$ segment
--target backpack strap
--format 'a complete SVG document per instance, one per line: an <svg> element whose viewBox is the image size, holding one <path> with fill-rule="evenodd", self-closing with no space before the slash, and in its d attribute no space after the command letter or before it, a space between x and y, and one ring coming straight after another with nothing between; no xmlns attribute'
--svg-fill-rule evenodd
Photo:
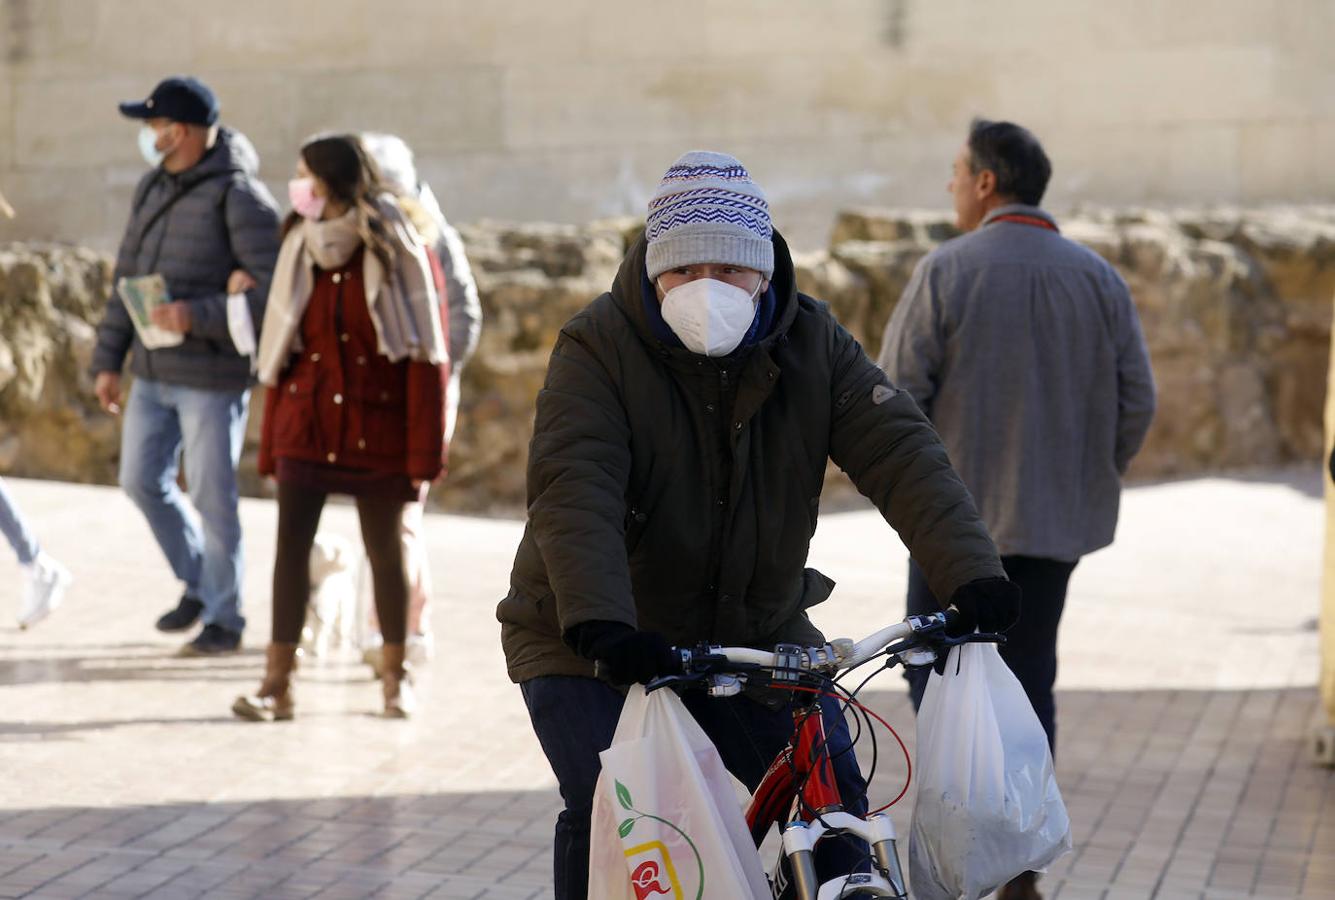
<svg viewBox="0 0 1335 900"><path fill-rule="evenodd" d="M137 188L132 203L132 217L138 214L143 205L146 201L148 193L162 175L161 168L153 170L150 177L141 180L140 184Z"/></svg>
<svg viewBox="0 0 1335 900"><path fill-rule="evenodd" d="M144 241L152 227L180 200L199 186L222 175L232 175L231 170L221 173L210 173L180 188L150 215L147 221L139 230L134 243L134 248L130 258L137 260ZM146 199L148 191L146 187L136 207L136 213ZM149 185L156 179L150 179Z"/></svg>
<svg viewBox="0 0 1335 900"><path fill-rule="evenodd" d="M222 223L222 234L229 260L233 263L239 262L235 254L226 212L227 204L232 188L236 185L238 178L241 173L237 170L230 170L230 176L219 196L217 204L220 219Z"/></svg>

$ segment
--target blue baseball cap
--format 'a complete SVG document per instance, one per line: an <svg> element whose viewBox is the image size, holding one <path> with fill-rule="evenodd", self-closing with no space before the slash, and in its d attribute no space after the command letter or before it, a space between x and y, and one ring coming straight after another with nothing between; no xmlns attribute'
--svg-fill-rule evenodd
<svg viewBox="0 0 1335 900"><path fill-rule="evenodd" d="M210 126L217 122L219 115L219 105L213 92L198 79L191 77L172 77L164 80L157 85L147 100L140 102L128 101L118 104L121 115L136 119L163 118L182 123Z"/></svg>

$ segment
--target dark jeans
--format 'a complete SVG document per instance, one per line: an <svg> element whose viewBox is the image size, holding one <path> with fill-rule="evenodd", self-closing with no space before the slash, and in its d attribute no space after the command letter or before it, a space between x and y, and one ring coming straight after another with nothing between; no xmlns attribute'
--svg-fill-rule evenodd
<svg viewBox="0 0 1335 900"><path fill-rule="evenodd" d="M1002 556L1001 560L1008 577L1021 588L1023 593L1020 619L1006 634L1007 642L1000 649L1000 654L1022 685L1046 733L1054 755L1056 731L1053 691L1057 668L1056 646L1059 622L1064 608L1069 579L1077 563L1025 556ZM909 615L937 612L942 608L933 595L924 574L917 564L910 561L907 606ZM929 668L905 670L915 711L920 706L930 672Z"/></svg>
<svg viewBox="0 0 1335 900"><path fill-rule="evenodd" d="M554 874L556 900L583 900L587 894L591 815L595 786L600 770L599 752L610 746L624 699L616 689L596 679L565 676L541 676L520 684L536 734L556 776L565 805L556 822ZM715 745L726 768L754 792L768 768L794 732L791 709L772 710L746 697L710 698L693 691L683 696L684 704ZM851 748L849 733L836 702L827 698L821 701L836 779L847 810L860 816L866 812L866 786ZM820 843L816 856L817 869L822 878L867 869L867 848L833 837Z"/></svg>

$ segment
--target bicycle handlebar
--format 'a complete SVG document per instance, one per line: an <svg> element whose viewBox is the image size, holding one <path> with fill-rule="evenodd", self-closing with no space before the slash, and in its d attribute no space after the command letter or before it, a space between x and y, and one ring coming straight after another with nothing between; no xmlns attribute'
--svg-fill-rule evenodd
<svg viewBox="0 0 1335 900"><path fill-rule="evenodd" d="M681 657L681 674L667 675L650 682L648 690L674 683L687 683L706 678L721 679L743 675L753 670L767 670L776 682L795 683L805 673L815 672L828 674L860 665L887 650L896 661L912 665L931 664L939 652L958 644L981 641L1003 643L1004 637L994 634L968 634L952 637L950 633L958 622L959 612L953 607L944 612L913 616L884 628L861 640L835 639L820 647L803 647L782 644L772 650L743 647L722 647L703 644L696 648L673 648ZM925 651L927 655L912 658L913 651ZM738 689L734 683L729 690L720 690L725 695Z"/></svg>
<svg viewBox="0 0 1335 900"><path fill-rule="evenodd" d="M710 647L704 655L723 658L732 663L769 668L797 668L805 670L852 668L872 658L894 642L919 634L925 637L939 633L943 636L948 624L952 624L958 615L957 611L949 617L944 613L935 613L922 616L911 616L902 621L888 626L857 642L845 638L832 640L822 647L802 648L798 654L787 648L769 651L742 647ZM700 651L682 649L684 671L690 672L689 665ZM796 666L792 665L794 656L798 657Z"/></svg>

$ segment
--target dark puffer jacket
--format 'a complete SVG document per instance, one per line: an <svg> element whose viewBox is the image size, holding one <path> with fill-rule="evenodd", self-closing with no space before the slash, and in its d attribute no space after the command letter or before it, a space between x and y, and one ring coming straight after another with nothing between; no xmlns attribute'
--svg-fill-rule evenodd
<svg viewBox="0 0 1335 900"><path fill-rule="evenodd" d="M643 304L645 246L643 239L628 253L612 289L567 323L557 341L538 402L528 473L529 521L516 555L509 593L497 609L510 678L517 681L550 674L591 675L593 667L563 644L562 633L585 620L609 620L663 633L676 645L708 640L732 645L771 646L778 641L816 642L822 639L804 612L830 595L834 583L806 565L827 459L833 459L877 506L926 571L936 596L947 597L968 580L1005 576L993 544L936 434L908 394L895 388L823 304L797 293L788 248L776 233L774 289L779 305L775 328L758 345L727 358L711 359L665 345L654 337Z"/></svg>
<svg viewBox="0 0 1335 900"><path fill-rule="evenodd" d="M254 327L258 332L280 243L278 209L273 197L258 179L258 157L249 141L241 134L222 127L214 146L193 168L174 175L159 167L147 173L136 188L131 214L118 253L114 278L162 273L173 299L190 302L192 326L182 345L147 351L139 340L124 305L114 291L98 331L98 340L91 367L92 372L120 372L128 352L134 376L190 387L221 390L242 390L251 383L249 360L238 354L229 333L226 308L226 283L233 269L245 269L259 284L246 294Z"/></svg>

